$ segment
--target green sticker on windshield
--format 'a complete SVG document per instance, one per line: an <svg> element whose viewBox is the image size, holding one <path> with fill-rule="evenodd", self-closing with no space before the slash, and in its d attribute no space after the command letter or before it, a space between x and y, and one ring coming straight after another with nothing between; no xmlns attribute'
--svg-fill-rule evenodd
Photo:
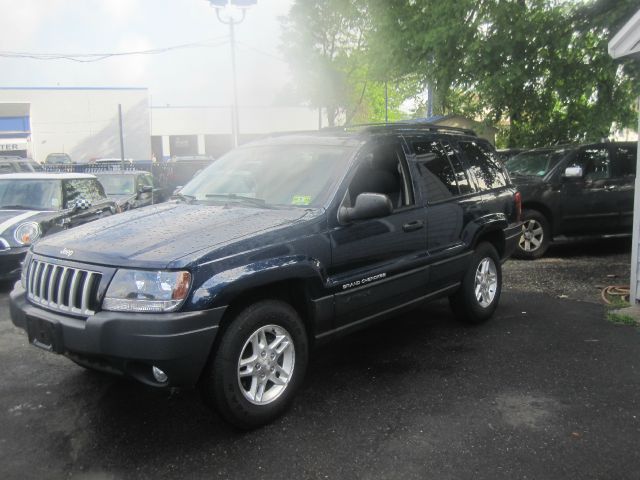
<svg viewBox="0 0 640 480"><path fill-rule="evenodd" d="M311 202L311 196L305 195L294 195L291 202L292 205L309 205Z"/></svg>

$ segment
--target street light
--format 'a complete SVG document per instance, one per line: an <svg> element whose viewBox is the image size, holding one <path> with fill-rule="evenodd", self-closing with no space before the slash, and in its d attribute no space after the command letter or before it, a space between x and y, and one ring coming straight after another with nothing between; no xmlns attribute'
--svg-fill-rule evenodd
<svg viewBox="0 0 640 480"><path fill-rule="evenodd" d="M258 0L208 0L211 6L215 8L217 19L224 24L229 25L231 53L233 92L232 121L232 127L234 147L238 147L239 125L236 70L235 51L235 26L243 21L246 15L246 9L256 4ZM229 7L239 8L241 13L240 19L235 18L232 11Z"/></svg>

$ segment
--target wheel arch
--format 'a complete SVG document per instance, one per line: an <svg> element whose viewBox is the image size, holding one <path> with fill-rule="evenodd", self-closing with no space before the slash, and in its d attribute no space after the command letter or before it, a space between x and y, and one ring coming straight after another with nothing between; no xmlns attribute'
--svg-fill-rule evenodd
<svg viewBox="0 0 640 480"><path fill-rule="evenodd" d="M550 208L542 203L533 201L529 202L523 202L522 206L523 214L525 210L533 210L537 211L544 216L549 224L551 240L555 229L554 217Z"/></svg>

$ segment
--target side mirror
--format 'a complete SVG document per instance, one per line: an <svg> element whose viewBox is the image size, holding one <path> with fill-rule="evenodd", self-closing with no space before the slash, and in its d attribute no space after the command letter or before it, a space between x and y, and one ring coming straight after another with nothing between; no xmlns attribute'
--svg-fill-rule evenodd
<svg viewBox="0 0 640 480"><path fill-rule="evenodd" d="M583 176L583 171L582 167L578 166L572 166L566 168L563 175L564 178L582 178Z"/></svg>
<svg viewBox="0 0 640 480"><path fill-rule="evenodd" d="M394 209L391 200L387 195L375 193L362 193L357 196L354 207L340 207L338 214L338 219L342 224L346 224L356 220L384 217L390 215Z"/></svg>
<svg viewBox="0 0 640 480"><path fill-rule="evenodd" d="M139 186L138 187L138 193L140 194L145 193L149 193L153 191L153 187L149 185L141 185Z"/></svg>

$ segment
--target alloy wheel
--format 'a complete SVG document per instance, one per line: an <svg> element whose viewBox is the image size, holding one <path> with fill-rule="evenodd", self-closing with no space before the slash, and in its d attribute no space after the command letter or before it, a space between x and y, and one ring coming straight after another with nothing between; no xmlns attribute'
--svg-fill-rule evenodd
<svg viewBox="0 0 640 480"><path fill-rule="evenodd" d="M493 301L496 295L498 283L497 269L493 259L486 257L481 260L476 270L474 286L474 292L479 305L484 308L488 307Z"/></svg>
<svg viewBox="0 0 640 480"><path fill-rule="evenodd" d="M250 402L256 405L265 405L274 401L282 395L291 380L295 364L295 349L291 335L282 327L275 325L266 325L253 332L243 346L238 363L237 373L239 386L245 398Z"/></svg>
<svg viewBox="0 0 640 480"><path fill-rule="evenodd" d="M522 227L522 234L519 241L519 247L524 251L529 252L533 252L540 248L543 242L544 236L544 231L542 225L534 219L530 219L525 221Z"/></svg>

